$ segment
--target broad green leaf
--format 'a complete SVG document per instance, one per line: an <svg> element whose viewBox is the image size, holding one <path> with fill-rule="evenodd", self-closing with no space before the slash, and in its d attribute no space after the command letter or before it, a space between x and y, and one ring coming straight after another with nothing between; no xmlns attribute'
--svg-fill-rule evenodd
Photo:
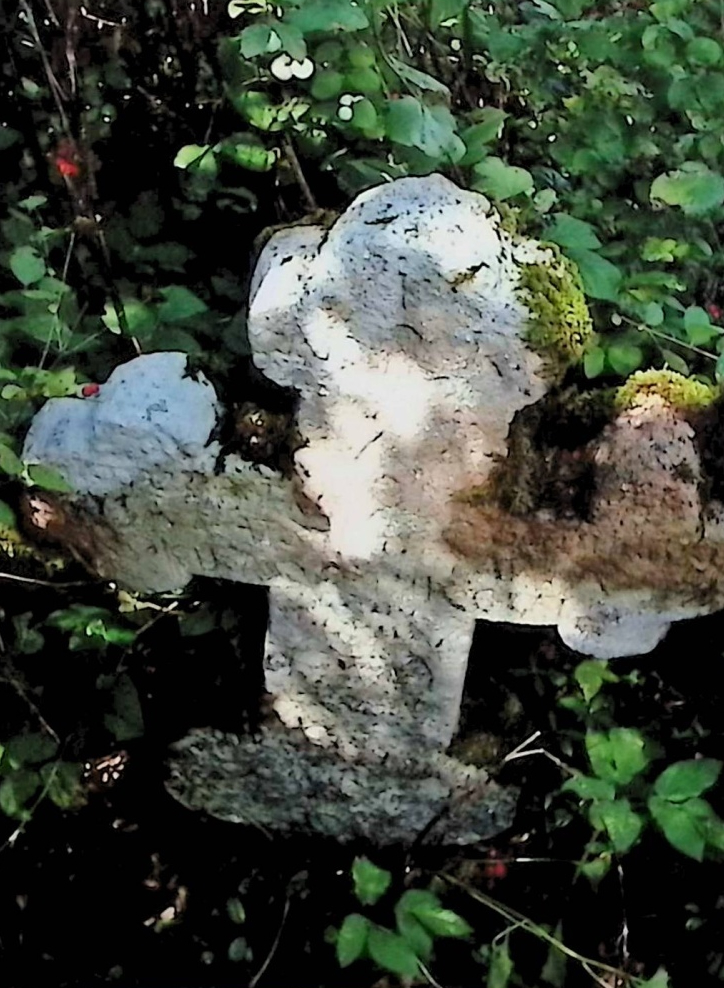
<svg viewBox="0 0 724 988"><path fill-rule="evenodd" d="M113 734L117 741L126 741L142 736L144 732L144 722L137 690L129 676L122 673L118 678L112 693L112 703L113 711L104 716L104 723L108 730Z"/></svg>
<svg viewBox="0 0 724 988"><path fill-rule="evenodd" d="M388 63L394 72L402 79L420 89L443 94L449 97L449 89L444 83L406 63L393 55L388 55Z"/></svg>
<svg viewBox="0 0 724 988"><path fill-rule="evenodd" d="M665 348L661 348L661 355L665 362L667 368L675 371L688 377L690 373L690 368L686 361L678 354Z"/></svg>
<svg viewBox="0 0 724 988"><path fill-rule="evenodd" d="M23 471L23 463L11 448L4 444L0 444L0 470L12 476L19 476Z"/></svg>
<svg viewBox="0 0 724 988"><path fill-rule="evenodd" d="M358 900L364 905L370 906L375 904L389 888L391 881L391 875L389 871L379 868L365 857L356 857L352 866L352 874L355 894Z"/></svg>
<svg viewBox="0 0 724 988"><path fill-rule="evenodd" d="M227 958L233 963L237 963L251 959L251 954L249 946L245 937L236 937L230 943L227 950Z"/></svg>
<svg viewBox="0 0 724 988"><path fill-rule="evenodd" d="M669 984L670 984L668 975L664 968L660 968L651 978L640 984L639 988L669 988Z"/></svg>
<svg viewBox="0 0 724 988"><path fill-rule="evenodd" d="M614 800L594 802L589 808L589 815L592 823L596 828L605 830L609 837L617 853L625 853L630 849L638 838L643 827L643 818L633 810L627 799L618 798Z"/></svg>
<svg viewBox="0 0 724 988"><path fill-rule="evenodd" d="M375 139L384 136L384 126L378 115L374 105L369 99L365 98L355 102L353 106L353 115L351 124L356 127L369 139Z"/></svg>
<svg viewBox="0 0 724 988"><path fill-rule="evenodd" d="M680 169L658 176L652 183L650 194L652 200L660 200L669 205L681 207L685 214L694 216L704 214L721 205L724 200L724 179L721 174L713 171L701 162L688 161L684 163Z"/></svg>
<svg viewBox="0 0 724 988"><path fill-rule="evenodd" d="M584 372L587 378L591 379L596 377L603 373L605 366L606 356L605 352L601 347L595 346L585 353L583 362Z"/></svg>
<svg viewBox="0 0 724 988"><path fill-rule="evenodd" d="M352 913L346 916L337 936L337 962L340 967L347 967L363 955L365 949L370 928L370 922L366 916L361 916L357 913Z"/></svg>
<svg viewBox="0 0 724 988"><path fill-rule="evenodd" d="M619 677L612 672L605 661L585 660L574 669L574 677L583 692L586 702L590 702L597 694L604 683L614 683L619 681Z"/></svg>
<svg viewBox="0 0 724 988"><path fill-rule="evenodd" d="M13 768L20 768L27 765L36 765L47 761L55 756L58 750L58 743L46 733L36 732L17 735L6 742L5 757Z"/></svg>
<svg viewBox="0 0 724 988"><path fill-rule="evenodd" d="M30 815L27 805L40 788L41 781L37 772L28 770L20 770L5 778L0 787L0 810L13 819L28 820Z"/></svg>
<svg viewBox="0 0 724 988"><path fill-rule="evenodd" d="M28 286L41 280L47 271L45 261L37 251L32 246L21 246L15 248L10 255L9 264L14 275L23 285Z"/></svg>
<svg viewBox="0 0 724 988"><path fill-rule="evenodd" d="M411 946L402 936L389 930L375 926L371 926L368 936L367 947L371 958L383 969L404 978L416 979L420 972L419 961Z"/></svg>
<svg viewBox="0 0 724 988"><path fill-rule="evenodd" d="M432 954L434 942L432 936L412 913L400 909L399 904L395 909L397 930L410 946L416 955L423 961L428 962Z"/></svg>
<svg viewBox="0 0 724 988"><path fill-rule="evenodd" d="M712 38L702 37L697 37L688 42L685 49L687 61L692 65L701 66L713 66L721 60L722 52L721 46L717 41Z"/></svg>
<svg viewBox="0 0 724 988"><path fill-rule="evenodd" d="M444 908L435 894L428 890L407 890L398 902L397 912L412 914L434 937L467 937L472 931L470 925L461 917L452 911Z"/></svg>
<svg viewBox="0 0 724 988"><path fill-rule="evenodd" d="M32 195L22 200L18 203L19 207L23 209L27 212L33 212L45 205L48 200L46 195Z"/></svg>
<svg viewBox="0 0 724 988"><path fill-rule="evenodd" d="M302 32L296 27L283 21L274 22L274 29L280 40L281 44L281 51L285 52L293 59L301 62L305 60L307 56L307 46Z"/></svg>
<svg viewBox="0 0 724 988"><path fill-rule="evenodd" d="M646 768L648 760L644 750L644 739L638 730L627 728L614 728L607 732L587 731L585 741L586 749L593 769L597 776L616 785L625 785L630 782Z"/></svg>
<svg viewBox="0 0 724 988"><path fill-rule="evenodd" d="M5 125L0 125L0 151L3 151L10 147L19 141L22 136L20 132Z"/></svg>
<svg viewBox="0 0 724 988"><path fill-rule="evenodd" d="M475 165L473 169L474 178L471 186L474 190L482 192L500 201L513 197L520 194L532 192L534 187L532 175L525 169L508 164L498 157L490 156Z"/></svg>
<svg viewBox="0 0 724 988"><path fill-rule="evenodd" d="M466 152L460 163L465 166L477 163L489 153L488 145L499 138L509 114L504 111L494 107L487 107L476 113L476 122L471 126L465 129L460 135L466 147Z"/></svg>
<svg viewBox="0 0 724 988"><path fill-rule="evenodd" d="M655 794L648 799L648 806L652 816L671 845L682 853L698 861L702 861L706 844L709 821L715 817L714 811L706 801L699 798L695 798L676 803Z"/></svg>
<svg viewBox="0 0 724 988"><path fill-rule="evenodd" d="M459 160L465 152L465 147L456 132L456 120L444 105L427 106L413 96L406 96L388 103L385 118L386 132L391 141L407 147L416 147L431 158L448 158L453 161Z"/></svg>
<svg viewBox="0 0 724 988"><path fill-rule="evenodd" d="M81 808L85 803L85 795L82 784L83 765L79 763L62 761L58 761L45 765L40 770L40 776L43 783L47 788L47 795L55 805L64 810Z"/></svg>
<svg viewBox="0 0 724 988"><path fill-rule="evenodd" d="M207 311L207 304L186 287L178 285L160 289L160 294L165 298L158 310L159 319L163 322L171 323L194 317Z"/></svg>
<svg viewBox="0 0 724 988"><path fill-rule="evenodd" d="M276 160L275 152L266 148L255 135L235 136L223 142L219 148L225 158L248 170L258 172L265 172L272 169Z"/></svg>
<svg viewBox="0 0 724 988"><path fill-rule="evenodd" d="M564 988L567 974L567 956L564 951L558 948L555 942L551 942L544 966L541 971L541 980L554 988ZM554 932L554 939L563 944L563 923L559 921Z"/></svg>
<svg viewBox="0 0 724 988"><path fill-rule="evenodd" d="M375 96L383 88L383 80L378 71L373 68L360 68L351 70L345 73L344 80L344 88L351 93L356 93Z"/></svg>
<svg viewBox="0 0 724 988"><path fill-rule="evenodd" d="M649 302L646 306L643 313L643 319L647 326L656 327L663 323L665 317L663 308L658 302Z"/></svg>
<svg viewBox="0 0 724 988"><path fill-rule="evenodd" d="M613 800L615 796L615 787L612 783L599 778L577 775L566 780L561 787L561 792L573 792L582 799L604 800Z"/></svg>
<svg viewBox="0 0 724 988"><path fill-rule="evenodd" d="M597 249L602 245L592 225L565 213L559 213L552 216L553 224L545 230L545 238L565 248L578 249Z"/></svg>
<svg viewBox="0 0 724 988"><path fill-rule="evenodd" d="M353 31L363 30L369 26L369 21L363 9L352 0L305 0L299 8L287 12L286 20L304 34L322 33L326 34L336 31Z"/></svg>
<svg viewBox="0 0 724 988"><path fill-rule="evenodd" d="M150 307L136 299L123 299L122 303L128 332L131 336L143 337L149 334L156 325L156 316ZM101 318L105 326L113 333L117 334L121 332L118 315L112 303L107 303L103 314Z"/></svg>
<svg viewBox="0 0 724 988"><path fill-rule="evenodd" d="M656 795L673 802L680 802L700 795L714 785L720 774L722 767L722 762L716 759L704 758L682 761L671 765L661 773L654 783L654 791Z"/></svg>
<svg viewBox="0 0 724 988"><path fill-rule="evenodd" d="M60 493L67 493L71 492L75 489L70 485L56 468L50 467L43 464L27 464L27 474L28 478L32 484L42 489Z"/></svg>
<svg viewBox="0 0 724 988"><path fill-rule="evenodd" d="M183 170L191 169L213 177L218 173L218 165L215 154L216 146L191 144L181 147L174 158L174 166Z"/></svg>
<svg viewBox="0 0 724 988"><path fill-rule="evenodd" d="M620 269L610 261L590 249L566 248L565 252L568 257L575 262L579 270L585 292L590 298L612 301L616 301L623 274Z"/></svg>
<svg viewBox="0 0 724 988"><path fill-rule="evenodd" d="M254 23L244 28L240 36L240 50L243 57L247 59L251 59L263 54L279 52L282 48L282 41L276 29L276 24L272 25L267 23Z"/></svg>
<svg viewBox="0 0 724 988"><path fill-rule="evenodd" d="M634 371L640 367L643 362L643 352L641 348L632 344L622 343L610 345L606 351L606 356L609 363L614 372L624 377L628 376Z"/></svg>
<svg viewBox="0 0 724 988"><path fill-rule="evenodd" d="M501 941L496 941L491 944L489 964L486 988L507 988L513 971L513 963L509 952L508 937Z"/></svg>
<svg viewBox="0 0 724 988"><path fill-rule="evenodd" d="M335 69L325 69L315 74L312 80L310 91L312 96L317 100L324 101L336 98L343 91L345 84L345 76L340 72Z"/></svg>

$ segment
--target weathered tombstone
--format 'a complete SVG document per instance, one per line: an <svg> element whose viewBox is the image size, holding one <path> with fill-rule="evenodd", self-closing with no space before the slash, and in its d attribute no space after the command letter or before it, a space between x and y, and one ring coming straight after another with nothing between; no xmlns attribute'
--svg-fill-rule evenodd
<svg viewBox="0 0 724 988"><path fill-rule="evenodd" d="M475 619L557 626L565 642L584 653L605 657L653 649L673 620L713 609L722 593L692 594L704 516L698 488L700 469L692 428L682 414L658 396L627 409L576 453L592 486L587 517L556 517L537 509L509 511L490 496L518 414L544 399L570 358L580 354L591 326L575 274L556 252L505 234L485 199L438 176L398 181L361 194L329 230L309 225L276 233L261 255L250 291L249 336L256 365L273 383L296 393L295 448L286 472L220 452L211 436L220 410L214 390L202 375L188 376L182 353L149 354L118 368L94 400L54 399L39 412L26 441L25 459L57 466L74 487L87 524L83 553L101 575L141 591L171 591L198 574L269 587L270 616L264 674L278 720L257 739L197 731L177 746L168 788L183 802L221 817L280 830L305 829L345 839L361 835L382 842L411 840L436 820L445 840L462 843L488 838L511 823L515 796L491 783L484 772L445 754L456 730ZM690 561L685 580L657 554L663 526ZM705 549L711 572L722 554L715 533ZM517 450L519 487L534 464ZM643 554L638 569L621 558L622 546ZM651 511L664 494L669 508L654 522Z"/></svg>

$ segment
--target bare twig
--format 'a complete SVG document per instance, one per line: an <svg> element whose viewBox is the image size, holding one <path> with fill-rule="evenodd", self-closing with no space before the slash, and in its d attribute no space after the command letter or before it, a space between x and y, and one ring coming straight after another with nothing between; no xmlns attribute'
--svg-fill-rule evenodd
<svg viewBox="0 0 724 988"><path fill-rule="evenodd" d="M248 984L248 988L254 988L263 976L276 953L289 912L291 899L289 891L287 891L282 917L276 935L269 952L263 963L257 972L250 980Z"/></svg>
<svg viewBox="0 0 724 988"><path fill-rule="evenodd" d="M308 206L311 211L316 211L319 207L304 174L297 156L291 139L288 135L284 135L283 142L285 155L291 166Z"/></svg>

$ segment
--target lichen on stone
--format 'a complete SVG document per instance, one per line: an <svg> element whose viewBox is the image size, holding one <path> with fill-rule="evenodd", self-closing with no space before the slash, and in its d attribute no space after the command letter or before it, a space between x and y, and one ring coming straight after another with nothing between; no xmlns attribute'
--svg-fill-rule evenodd
<svg viewBox="0 0 724 988"><path fill-rule="evenodd" d="M587 345L593 333L592 323L578 270L573 262L566 258L555 245L545 245L550 254L550 260L520 264L519 295L531 313L526 337L531 346L542 355L554 377L562 377L566 369L582 359Z"/></svg>
<svg viewBox="0 0 724 988"><path fill-rule="evenodd" d="M662 397L672 407L685 411L700 411L710 406L722 394L717 387L663 368L635 372L615 391L614 404L618 410L626 410L644 402L652 396Z"/></svg>

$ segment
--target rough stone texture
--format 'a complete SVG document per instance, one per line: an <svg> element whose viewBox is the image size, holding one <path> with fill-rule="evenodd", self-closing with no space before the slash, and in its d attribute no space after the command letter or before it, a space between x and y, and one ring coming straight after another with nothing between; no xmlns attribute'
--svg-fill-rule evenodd
<svg viewBox="0 0 724 988"><path fill-rule="evenodd" d="M590 459L598 479L590 521L509 515L494 504L476 504L468 494L489 482L516 412L545 395L542 361L523 343L527 313L516 297L519 261L546 258L535 244L516 245L500 230L484 199L433 175L394 183L362 194L329 231L314 227L284 231L273 237L261 256L250 294L249 333L257 364L271 379L300 393L297 422L302 441L290 478L230 456L221 476L212 471L219 449L209 441L217 404L208 383L187 377L181 354L154 354L120 367L93 401L48 401L29 436L24 456L60 467L81 495L102 495L103 522L113 534L93 560L98 571L135 589L160 591L181 587L195 574L269 586L270 617L264 676L285 732L264 733L259 745L196 732L178 754L169 788L182 801L229 819L385 840L410 839L446 805L449 840L488 837L511 820L511 797L490 784L482 770L462 768L442 755L455 733L475 618L558 627L566 643L592 656L635 654L653 647L673 620L711 610L721 602L721 526L711 522L709 540L699 539L705 520L697 488L700 472L691 428L681 416L657 402L621 415L582 455Z"/></svg>
<svg viewBox="0 0 724 988"><path fill-rule="evenodd" d="M352 759L341 759L336 751L309 743L300 732L269 730L256 740L209 731L195 732L174 746L169 787L189 806L237 822L279 832L305 831L321 833L344 842L360 838L372 839L379 843L406 843L416 835L425 834L452 844L467 844L491 838L509 826L515 809L515 792L492 787L483 772L440 753L412 754L399 763L394 756L385 760L362 754Z"/></svg>

